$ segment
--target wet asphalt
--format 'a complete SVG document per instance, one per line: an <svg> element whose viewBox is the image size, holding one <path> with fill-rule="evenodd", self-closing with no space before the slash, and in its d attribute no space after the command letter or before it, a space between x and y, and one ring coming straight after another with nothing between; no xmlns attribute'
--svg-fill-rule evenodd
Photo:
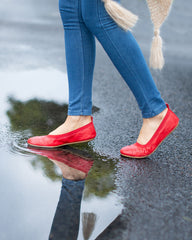
<svg viewBox="0 0 192 240"><path fill-rule="evenodd" d="M121 239L138 240L192 240L192 234L192 99L192 49L191 45L192 35L191 13L192 7L190 0L184 2L175 1L170 15L161 31L164 42L165 68L161 71L152 70L152 74L164 100L169 103L170 107L180 118L180 123L177 129L161 144L156 152L146 159L140 160L128 159L120 156L119 151L122 147L136 141L142 122L142 118L135 99L130 90L105 53L101 45L97 41L97 48L93 87L93 103L99 110L93 114L97 135L96 139L91 143L95 153L116 160L115 182L117 195L121 197L121 201L124 207L122 212L104 232L99 235L97 239L112 239L117 240ZM15 71L53 68L61 72L66 73L62 24L60 20L56 1L18 0L20 2L1 0L0 7L0 71ZM139 43L145 57L148 62L152 32L152 28L147 7L144 1L139 1L130 2L123 1L124 5L139 15L140 20L132 32ZM57 80L49 79L43 89L47 98L50 90L49 84L57 85ZM18 93L17 98L22 100L22 93ZM25 91L19 83L18 78L18 87ZM37 97L41 98L41 92L39 92ZM2 85L7 83L1 79ZM59 89L59 95L63 92ZM60 81L58 79L58 89Z"/></svg>

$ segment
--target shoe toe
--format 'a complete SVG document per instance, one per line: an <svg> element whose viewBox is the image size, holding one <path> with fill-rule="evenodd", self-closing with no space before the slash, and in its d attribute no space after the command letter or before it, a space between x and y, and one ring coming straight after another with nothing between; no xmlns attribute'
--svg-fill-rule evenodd
<svg viewBox="0 0 192 240"><path fill-rule="evenodd" d="M43 146L45 144L44 137L45 136L34 136L36 137L32 137L27 140L27 142L29 145L38 146Z"/></svg>
<svg viewBox="0 0 192 240"><path fill-rule="evenodd" d="M124 156L136 158L141 158L146 157L149 153L149 149L147 148L142 147L141 145L136 142L135 144L134 142L134 144L123 147L120 151L120 153Z"/></svg>
<svg viewBox="0 0 192 240"><path fill-rule="evenodd" d="M124 155L130 155L128 156L134 155L134 147L135 149L134 144L133 144L131 145L130 145L123 147L120 151L121 154Z"/></svg>

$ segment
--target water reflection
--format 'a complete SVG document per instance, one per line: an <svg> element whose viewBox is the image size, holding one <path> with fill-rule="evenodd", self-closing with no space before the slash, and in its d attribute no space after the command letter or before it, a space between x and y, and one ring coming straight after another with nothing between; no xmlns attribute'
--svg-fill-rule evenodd
<svg viewBox="0 0 192 240"><path fill-rule="evenodd" d="M19 101L13 98L9 98L10 108L7 112L11 125L11 137L9 140L10 151L15 154L19 154L27 158L34 170L41 171L44 177L54 182L60 182L62 177L62 186L59 200L57 208L55 212L49 238L52 239L69 239L86 240L84 239L95 240L121 213L123 207L115 191L116 187L114 182L115 178L117 159L112 158L99 154L95 151L92 143L76 144L75 149L69 146L53 150L39 149L31 148L27 146L26 141L31 135L45 134L58 125L65 119L67 112L67 105L59 105L54 102L50 102L34 99L24 102ZM96 107L93 112L99 111ZM37 155L34 157L30 153Z"/></svg>
<svg viewBox="0 0 192 240"><path fill-rule="evenodd" d="M80 211L82 196L85 185L85 179L93 164L93 161L90 157L77 155L77 150L75 154L68 150L70 149L49 150L45 150L29 148L30 151L39 155L47 157L59 167L62 173L62 184L60 196L53 221L49 237L50 240L57 240L64 239L77 240L78 236L80 220ZM88 239L92 232L94 228L94 224L96 217L94 213L83 213L83 231L84 239ZM79 152L78 153L83 154Z"/></svg>
<svg viewBox="0 0 192 240"><path fill-rule="evenodd" d="M84 188L85 180L80 180L76 181L74 180L70 180L63 178L62 181L62 187L60 197L55 214L52 225L49 237L49 240L59 240L66 239L77 240L79 228L80 216L80 209L83 190Z"/></svg>
<svg viewBox="0 0 192 240"><path fill-rule="evenodd" d="M39 149L32 148L28 146L28 150L29 149L31 153L33 153L46 157L59 167L61 170L63 177L70 180L79 180L84 179L87 175L93 164L93 161L91 157L86 153L85 152L82 156L83 151L78 150L71 148L63 148L55 150Z"/></svg>

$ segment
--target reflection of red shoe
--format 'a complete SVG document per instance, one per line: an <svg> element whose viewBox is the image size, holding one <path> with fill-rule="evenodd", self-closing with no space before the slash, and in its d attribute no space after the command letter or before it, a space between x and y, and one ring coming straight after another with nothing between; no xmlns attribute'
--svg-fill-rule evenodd
<svg viewBox="0 0 192 240"><path fill-rule="evenodd" d="M45 148L53 148L71 144L86 142L93 140L96 136L96 132L93 123L93 117L91 117L91 122L82 127L67 133L59 135L54 135L36 136L31 138L27 141L30 146Z"/></svg>
<svg viewBox="0 0 192 240"><path fill-rule="evenodd" d="M75 154L74 154L68 150L62 149L55 150L37 149L28 147L29 151L38 155L44 156L50 159L50 160L54 160L65 164L66 165L70 167L81 171L87 174L91 168L93 164L93 159L89 160L85 157Z"/></svg>
<svg viewBox="0 0 192 240"><path fill-rule="evenodd" d="M126 146L121 149L120 152L122 156L134 158L144 158L152 154L166 137L177 127L179 123L179 119L176 115L176 114L171 111L168 104L166 104L168 109L168 110L164 118L156 131L152 137L147 143L147 144L142 145L137 142L131 145Z"/></svg>

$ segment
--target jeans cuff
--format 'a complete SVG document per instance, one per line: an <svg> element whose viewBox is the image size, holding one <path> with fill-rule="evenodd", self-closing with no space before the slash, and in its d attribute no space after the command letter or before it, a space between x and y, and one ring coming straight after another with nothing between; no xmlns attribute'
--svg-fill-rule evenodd
<svg viewBox="0 0 192 240"><path fill-rule="evenodd" d="M68 115L76 116L85 115L83 116L92 115L92 110L84 110L80 111L82 110L78 111L68 110Z"/></svg>
<svg viewBox="0 0 192 240"><path fill-rule="evenodd" d="M158 108L153 110L153 111L146 113L142 113L142 117L145 118L150 118L155 116L162 112L163 110L167 108L166 104L165 103L163 104L159 107Z"/></svg>

